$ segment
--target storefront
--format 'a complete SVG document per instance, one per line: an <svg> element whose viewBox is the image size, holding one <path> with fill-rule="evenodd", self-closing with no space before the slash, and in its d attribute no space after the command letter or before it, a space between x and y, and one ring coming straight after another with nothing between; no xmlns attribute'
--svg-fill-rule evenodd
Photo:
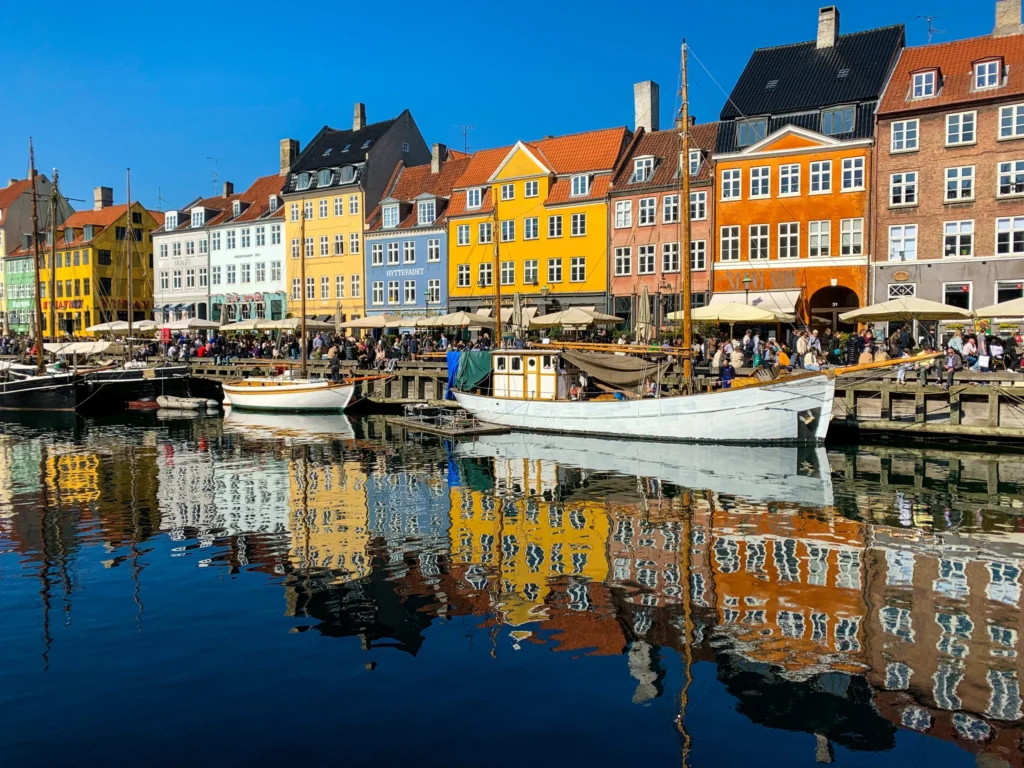
<svg viewBox="0 0 1024 768"><path fill-rule="evenodd" d="M259 292L250 294L227 293L211 295L212 320L225 323L235 322L251 319L260 319L279 320L285 317L287 297L284 292Z"/></svg>

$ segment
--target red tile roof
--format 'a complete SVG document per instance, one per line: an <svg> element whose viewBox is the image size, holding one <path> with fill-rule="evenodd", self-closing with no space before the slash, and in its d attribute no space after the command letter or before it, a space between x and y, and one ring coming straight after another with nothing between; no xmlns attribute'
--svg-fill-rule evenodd
<svg viewBox="0 0 1024 768"><path fill-rule="evenodd" d="M674 186L679 184L677 159L681 150L680 134L677 130L672 129L647 133L641 130L634 139L615 171L612 184L614 192L625 193L629 191ZM704 159L696 176L692 177L692 181L706 181L712 178L712 166L709 159L715 149L719 123L715 122L691 126L690 134L690 148L703 150ZM654 172L646 182L634 184L629 183L634 167L634 159L652 155L656 160Z"/></svg>
<svg viewBox="0 0 1024 768"><path fill-rule="evenodd" d="M602 199L607 195L612 177L608 174L601 174L593 177L590 186L589 193L585 196L571 197L571 179L567 178L556 179L550 188L548 196L544 203L546 205L553 205L582 202Z"/></svg>
<svg viewBox="0 0 1024 768"><path fill-rule="evenodd" d="M87 244L97 237L103 230L112 225L125 215L128 209L126 204L110 206L97 210L86 210L73 213L63 224L58 227L58 237L57 248L61 250L81 246ZM165 215L161 212L146 210L156 221L156 227L162 225ZM94 226L93 238L85 239L83 227L88 225ZM69 229L73 229L75 235L72 241L66 241L63 232Z"/></svg>
<svg viewBox="0 0 1024 768"><path fill-rule="evenodd" d="M930 109L953 104L1020 96L1024 91L1024 33L1002 37L986 36L904 49L882 98L878 110L879 115ZM973 90L972 75L972 63L992 57L1002 57L1008 70L1005 84L1000 88ZM942 77L942 84L935 98L911 99L911 72L939 67Z"/></svg>
<svg viewBox="0 0 1024 768"><path fill-rule="evenodd" d="M31 186L30 182L28 178L15 181L14 183L0 189L0 223L2 223L6 214L7 209L23 194L31 190ZM45 177L39 176L40 180L45 181Z"/></svg>
<svg viewBox="0 0 1024 768"><path fill-rule="evenodd" d="M454 192L449 202L447 213L448 218L452 218L457 216L472 215L491 214L493 206L491 186L486 186L482 195L481 206L470 210L467 206L467 195L466 191L458 191Z"/></svg>
<svg viewBox="0 0 1024 768"><path fill-rule="evenodd" d="M256 179L248 189L237 198L248 205L233 222L242 223L265 218L284 218L284 208L280 200L276 212L270 213L269 201L270 195L280 195L285 179L278 174L273 174ZM230 205L223 220L216 220L210 224L223 224L230 220Z"/></svg>
<svg viewBox="0 0 1024 768"><path fill-rule="evenodd" d="M474 154L462 177L456 182L456 187L460 189L485 185L491 176L511 150L513 146L508 146L480 151Z"/></svg>
<svg viewBox="0 0 1024 768"><path fill-rule="evenodd" d="M392 181L386 189L382 199L392 198L405 202L410 202L421 195L433 195L438 198L435 223L441 222L446 215L446 201L451 196L455 185L471 163L471 158L466 156L452 159L449 154L449 159L442 162L438 174L431 173L431 164L410 167L406 167L401 162L392 176ZM374 231L381 229L381 206L378 204L368 219L368 231ZM415 206L398 225L399 230L413 227L417 222Z"/></svg>

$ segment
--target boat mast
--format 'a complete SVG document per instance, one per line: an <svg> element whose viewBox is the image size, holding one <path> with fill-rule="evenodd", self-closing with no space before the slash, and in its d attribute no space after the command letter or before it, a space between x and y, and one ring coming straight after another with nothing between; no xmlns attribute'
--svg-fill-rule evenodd
<svg viewBox="0 0 1024 768"><path fill-rule="evenodd" d="M42 316L40 289L40 266L38 212L36 190L36 172L34 164L34 151L31 136L29 140L30 162L31 213L34 271L34 280L33 293L36 297L34 312L35 316L36 334L37 367L39 375L43 375L45 371L45 366L43 345Z"/></svg>
<svg viewBox="0 0 1024 768"><path fill-rule="evenodd" d="M498 197L492 188L491 193L494 198L492 221L492 239L494 247L494 272L493 277L495 289L495 327L496 338L492 341L496 349L503 348L503 338L501 316L501 268L499 250L500 232L499 234L500 222L498 215Z"/></svg>
<svg viewBox="0 0 1024 768"><path fill-rule="evenodd" d="M305 202L301 202L300 225L300 328L301 378L305 379L307 375L306 319L306 292L305 221Z"/></svg>
<svg viewBox="0 0 1024 768"><path fill-rule="evenodd" d="M55 305L57 256L56 251L57 235L56 212L58 188L58 171L54 167L51 188L50 202L51 232L49 299L49 312L48 323L52 341L58 341L56 322L56 310Z"/></svg>
<svg viewBox="0 0 1024 768"><path fill-rule="evenodd" d="M127 353L128 361L132 360L133 312L133 283L132 250L131 244L134 236L131 195L130 178L130 167L126 171L126 190L127 198L126 215L127 269L127 300L128 308Z"/></svg>
<svg viewBox="0 0 1024 768"><path fill-rule="evenodd" d="M682 340L684 349L683 368L684 379L688 382L692 376L692 336L691 307L692 297L690 243L691 238L690 203L689 125L687 67L687 46L684 38L681 50L681 129L681 153L680 164L681 190L679 211L682 231L680 246L681 272L680 301L681 305L683 332Z"/></svg>

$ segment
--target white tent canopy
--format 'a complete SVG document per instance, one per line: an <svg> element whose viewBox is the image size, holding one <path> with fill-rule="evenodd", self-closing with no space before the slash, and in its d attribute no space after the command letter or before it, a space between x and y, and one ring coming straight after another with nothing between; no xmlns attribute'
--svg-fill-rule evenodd
<svg viewBox="0 0 1024 768"><path fill-rule="evenodd" d="M288 318L277 320L269 320L253 318L221 326L221 330L230 332L239 331L266 330L283 330L297 332L301 326L301 318ZM328 330L334 331L335 323L306 319L306 332L314 332Z"/></svg>
<svg viewBox="0 0 1024 768"><path fill-rule="evenodd" d="M901 297L841 314L839 318L844 322L858 321L863 322L879 322L914 319L919 321L970 318L971 312L960 308L916 297Z"/></svg>
<svg viewBox="0 0 1024 768"><path fill-rule="evenodd" d="M249 319L223 325L221 328L222 331L247 331L256 330L257 319Z"/></svg>
<svg viewBox="0 0 1024 768"><path fill-rule="evenodd" d="M381 329L393 327L400 327L403 319L399 316L383 315L371 315L355 320L341 322L343 327L351 329ZM414 324L415 320L410 319L409 326Z"/></svg>
<svg viewBox="0 0 1024 768"><path fill-rule="evenodd" d="M721 303L713 304L703 307L692 309L690 315L691 321L727 323L732 324L741 323L767 323L790 322L794 320L793 316L777 312L767 307L736 303ZM674 321L683 320L683 314L680 310L668 314L667 319Z"/></svg>
<svg viewBox="0 0 1024 768"><path fill-rule="evenodd" d="M581 307L574 307L562 311L535 317L531 323L531 327L546 327L559 326L574 327L584 327L597 324L602 325L612 325L621 323L622 319L616 316L602 313L595 310Z"/></svg>
<svg viewBox="0 0 1024 768"><path fill-rule="evenodd" d="M92 341L90 342L44 343L43 347L45 351L55 355L62 356L78 355L85 356L105 354L110 355L122 355L125 349L121 343L109 341Z"/></svg>
<svg viewBox="0 0 1024 768"><path fill-rule="evenodd" d="M176 321L167 322L162 325L162 328L170 330L199 330L216 329L221 327L220 323L216 321L193 318L184 318Z"/></svg>
<svg viewBox="0 0 1024 768"><path fill-rule="evenodd" d="M712 294L708 306L728 304L742 304L766 310L783 315L794 315L796 306L801 296L801 290L775 290L773 291L758 291L716 292Z"/></svg>
<svg viewBox="0 0 1024 768"><path fill-rule="evenodd" d="M118 320L89 326L85 330L91 333L126 333L129 329L129 325L127 321ZM158 326L153 320L143 320L132 323L132 332L149 332L155 330Z"/></svg>
<svg viewBox="0 0 1024 768"><path fill-rule="evenodd" d="M980 318L1024 318L1024 298L1018 298L1012 300L980 308L975 311L975 315Z"/></svg>
<svg viewBox="0 0 1024 768"><path fill-rule="evenodd" d="M445 328L482 326L493 327L495 323L494 319L478 314L473 314L463 311L460 311L435 317L422 318L416 322L416 327L438 327Z"/></svg>

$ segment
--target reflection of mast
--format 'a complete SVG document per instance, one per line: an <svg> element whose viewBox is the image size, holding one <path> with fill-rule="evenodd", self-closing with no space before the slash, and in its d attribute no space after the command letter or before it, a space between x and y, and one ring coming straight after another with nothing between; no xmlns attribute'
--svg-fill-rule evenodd
<svg viewBox="0 0 1024 768"><path fill-rule="evenodd" d="M139 629L141 630L141 621L144 608L141 598L141 583L139 577L144 567L137 562L140 554L138 547L140 537L139 522L139 514L136 496L136 460L135 447L129 448L131 509L133 530L131 549L133 592L133 599L138 609L136 620Z"/></svg>
<svg viewBox="0 0 1024 768"><path fill-rule="evenodd" d="M682 513L681 520L680 544L682 571L680 580L683 587L682 595L683 619L682 635L684 658L684 678L680 696L680 709L677 718L677 726L682 738L682 766L686 767L691 746L691 738L685 726L685 718L688 699L688 690L692 681L693 650L691 644L693 639L692 624L692 606L690 598L691 587L693 506L689 503L690 495L686 493L681 498Z"/></svg>
<svg viewBox="0 0 1024 768"><path fill-rule="evenodd" d="M47 535L49 506L46 489L46 445L41 443L40 474L40 485L42 518L40 531L42 562L40 569L41 586L40 594L43 611L43 619L42 626L43 630L44 646L42 655L44 671L48 670L49 664L49 653L52 643L52 639L49 629L49 615L51 598L49 580L49 562L48 539Z"/></svg>

